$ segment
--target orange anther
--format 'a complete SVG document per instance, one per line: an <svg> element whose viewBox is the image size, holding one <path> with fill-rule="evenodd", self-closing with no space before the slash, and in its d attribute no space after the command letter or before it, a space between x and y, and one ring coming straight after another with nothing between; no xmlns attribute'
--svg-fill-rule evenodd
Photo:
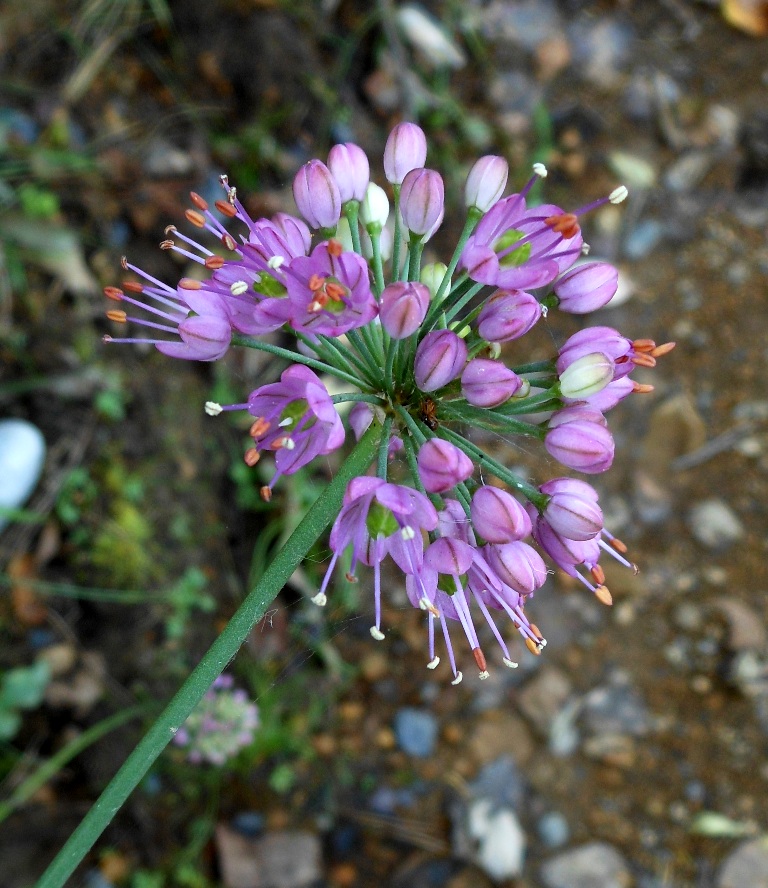
<svg viewBox="0 0 768 888"><path fill-rule="evenodd" d="M270 502L272 497L272 492L269 486L266 485L260 488L260 495L263 501Z"/></svg>
<svg viewBox="0 0 768 888"><path fill-rule="evenodd" d="M652 368L656 366L656 359L649 354L641 352L632 356L631 361L637 366L641 366L649 368Z"/></svg>
<svg viewBox="0 0 768 888"><path fill-rule="evenodd" d="M229 218L234 218L237 214L237 209L231 204L221 200L217 200L214 205L218 211Z"/></svg>
<svg viewBox="0 0 768 888"><path fill-rule="evenodd" d="M538 639L541 640L543 639L543 635L537 626L531 622L529 625L531 630Z"/></svg>
<svg viewBox="0 0 768 888"><path fill-rule="evenodd" d="M258 463L260 459L260 455L258 451L254 448L249 448L244 455L244 461L248 466L253 467Z"/></svg>
<svg viewBox="0 0 768 888"><path fill-rule="evenodd" d="M193 204L200 210L204 211L208 210L208 203L200 195L195 192L190 192L190 197Z"/></svg>
<svg viewBox="0 0 768 888"><path fill-rule="evenodd" d="M126 323L127 319L127 316L125 312L121 310L111 310L106 313L107 318L117 323Z"/></svg>
<svg viewBox="0 0 768 888"><path fill-rule="evenodd" d="M175 246L174 241L170 239L166 239L159 244L159 248L166 251L171 249Z"/></svg>
<svg viewBox="0 0 768 888"><path fill-rule="evenodd" d="M194 291L202 289L203 285L202 282L186 277L179 280L178 286L186 290L194 290Z"/></svg>
<svg viewBox="0 0 768 888"><path fill-rule="evenodd" d="M343 296L347 293L346 289L343 285L332 283L327 283L325 289L325 291L330 299L338 302L342 301Z"/></svg>
<svg viewBox="0 0 768 888"><path fill-rule="evenodd" d="M604 585L605 581L605 575L603 570L600 565L596 565L589 571L595 581L599 586Z"/></svg>
<svg viewBox="0 0 768 888"><path fill-rule="evenodd" d="M106 286L103 291L106 297L115 301L121 301L124 295L123 291L116 287L112 286Z"/></svg>
<svg viewBox="0 0 768 888"><path fill-rule="evenodd" d="M343 245L339 240L331 238L328 242L327 246L328 254L333 257L339 257L343 251Z"/></svg>
<svg viewBox="0 0 768 888"><path fill-rule="evenodd" d="M203 215L196 211L188 208L185 212L185 219L200 229L205 227L205 219Z"/></svg>
<svg viewBox="0 0 768 888"><path fill-rule="evenodd" d="M637 393L649 393L654 391L654 386L650 384L642 384L632 380L633 391Z"/></svg>
<svg viewBox="0 0 768 888"><path fill-rule="evenodd" d="M626 553L628 549L627 545L620 539L615 537L608 542L615 550L622 554Z"/></svg>
<svg viewBox="0 0 768 888"><path fill-rule="evenodd" d="M653 357L657 358L667 354L675 348L676 344L675 342L667 342L655 347L650 353Z"/></svg>
<svg viewBox="0 0 768 888"><path fill-rule="evenodd" d="M213 255L206 258L204 262L205 267L211 270L218 270L223 266L225 261L224 258L217 255Z"/></svg>
<svg viewBox="0 0 768 888"><path fill-rule="evenodd" d="M577 215L567 213L558 215L552 216L544 220L545 224L561 235L566 239L574 238L580 231Z"/></svg>
<svg viewBox="0 0 768 888"><path fill-rule="evenodd" d="M263 436L268 431L271 426L271 423L263 417L258 417L252 424L249 430L249 435L254 439Z"/></svg>
<svg viewBox="0 0 768 888"><path fill-rule="evenodd" d="M308 282L308 286L311 292L316 292L322 288L325 282L326 278L317 274L313 274L310 278Z"/></svg>
<svg viewBox="0 0 768 888"><path fill-rule="evenodd" d="M525 642L526 646L531 653L537 656L541 655L541 651L539 647L530 637L526 637Z"/></svg>
<svg viewBox="0 0 768 888"><path fill-rule="evenodd" d="M472 653L476 663L481 672L487 672L487 666L486 659L480 647L473 649Z"/></svg>
<svg viewBox="0 0 768 888"><path fill-rule="evenodd" d="M632 342L632 346L635 351L642 352L649 352L656 347L655 341L651 339L646 338L642 339L637 339Z"/></svg>
<svg viewBox="0 0 768 888"><path fill-rule="evenodd" d="M609 606L613 604L612 596L608 588L604 585L599 585L595 591L595 595L599 601L605 605Z"/></svg>
<svg viewBox="0 0 768 888"><path fill-rule="evenodd" d="M122 284L123 289L126 291L139 294L143 293L143 286L141 283L132 281L123 281Z"/></svg>

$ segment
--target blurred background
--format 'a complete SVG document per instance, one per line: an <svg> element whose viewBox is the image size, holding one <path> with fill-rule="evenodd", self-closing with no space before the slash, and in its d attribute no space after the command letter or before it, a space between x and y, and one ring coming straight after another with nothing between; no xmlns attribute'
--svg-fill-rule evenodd
<svg viewBox="0 0 768 888"><path fill-rule="evenodd" d="M520 188L534 159L551 170L538 198L573 208L626 183L631 199L593 214L583 224L593 255L619 264L621 292L592 322L679 345L645 381L657 389L624 402L610 416L618 454L612 471L596 479L610 528L627 541L639 575L606 567L615 605L607 609L555 575L529 608L550 643L539 659L518 647L519 670L494 669L482 685L470 670L458 689L427 669L424 627L396 582L388 582L384 643L372 643L370 582L337 583L323 612L310 604L330 553L322 540L229 668L234 684L258 705L259 724L243 749L220 766L176 744L164 753L70 883L91 888L305 888L309 886L636 888L768 886L768 647L766 643L768 430L766 273L768 269L768 5L762 0L449 0L411 4L295 0L5 0L0 10L0 490L0 856L5 888L28 888L76 825L152 719L199 659L337 465L333 460L281 482L271 505L257 496L264 477L242 463L248 424L204 416L204 400L239 401L282 369L259 353L232 353L214 365L173 362L148 348L102 344L112 329L101 290L122 280L121 256L172 283L186 268L156 247L167 224L183 224L190 189L216 200L219 174L227 172L253 217L294 209L289 185L298 166L342 140L367 149L379 183L385 134L402 118L422 124L454 208L432 250L449 249L462 225L461 186L470 163L483 152L507 155ZM527 341L532 359L545 357L583 322L554 314ZM494 455L541 478L556 471L537 453L488 436Z"/></svg>

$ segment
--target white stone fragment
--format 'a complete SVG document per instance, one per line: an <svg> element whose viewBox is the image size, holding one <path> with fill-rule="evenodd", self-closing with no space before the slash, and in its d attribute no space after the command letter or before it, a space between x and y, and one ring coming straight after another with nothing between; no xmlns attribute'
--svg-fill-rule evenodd
<svg viewBox="0 0 768 888"><path fill-rule="evenodd" d="M45 441L39 429L29 422L18 419L0 420L0 507L4 509L18 509L24 505L34 490L40 478L44 464L46 448ZM0 515L0 531L10 520Z"/></svg>

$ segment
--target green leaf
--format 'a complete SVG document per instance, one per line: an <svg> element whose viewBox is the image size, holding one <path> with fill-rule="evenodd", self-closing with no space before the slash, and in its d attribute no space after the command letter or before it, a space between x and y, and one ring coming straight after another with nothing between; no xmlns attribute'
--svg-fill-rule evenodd
<svg viewBox="0 0 768 888"><path fill-rule="evenodd" d="M18 712L12 710L0 709L0 741L9 741L14 738L21 724L22 719Z"/></svg>
<svg viewBox="0 0 768 888"><path fill-rule="evenodd" d="M42 702L47 685L50 679L50 669L47 663L40 661L29 667L20 667L5 673L0 686L0 706L6 709L31 709L37 707Z"/></svg>

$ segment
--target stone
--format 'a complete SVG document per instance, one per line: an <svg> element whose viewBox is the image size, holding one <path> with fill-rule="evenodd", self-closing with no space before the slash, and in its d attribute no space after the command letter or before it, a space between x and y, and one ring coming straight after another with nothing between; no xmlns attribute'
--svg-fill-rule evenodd
<svg viewBox="0 0 768 888"><path fill-rule="evenodd" d="M631 876L623 857L613 846L604 842L593 842L576 849L566 851L545 862L541 868L541 877L546 888L628 888L632 883Z"/></svg>
<svg viewBox="0 0 768 888"><path fill-rule="evenodd" d="M571 694L572 687L567 675L555 667L545 665L536 676L527 683L521 691L518 698L518 705L523 713L544 736L549 736L551 726L560 711L566 703Z"/></svg>
<svg viewBox="0 0 768 888"><path fill-rule="evenodd" d="M0 420L0 509L18 509L24 505L34 490L41 476L45 459L46 445L42 434L38 428L25 420L17 419ZM0 513L0 532L6 525L9 520Z"/></svg>
<svg viewBox="0 0 768 888"><path fill-rule="evenodd" d="M717 876L716 888L768 888L768 836L745 842L738 846L725 860Z"/></svg>
<svg viewBox="0 0 768 888"><path fill-rule="evenodd" d="M420 758L427 758L433 752L438 732L438 722L428 710L415 708L402 708L395 715L394 729L398 744L403 751L412 756Z"/></svg>
<svg viewBox="0 0 768 888"><path fill-rule="evenodd" d="M522 871L526 845L525 834L514 812L507 808L496 808L489 799L479 799L470 806L468 814L470 834L478 843L475 859L477 864L494 879L500 881L519 876Z"/></svg>
<svg viewBox="0 0 768 888"><path fill-rule="evenodd" d="M743 602L733 598L722 598L716 602L715 606L725 617L728 623L728 646L732 651L759 650L766 644L766 629L759 615L751 608Z"/></svg>
<svg viewBox="0 0 768 888"><path fill-rule="evenodd" d="M558 812L549 812L541 817L537 824L537 832L543 844L549 848L556 848L565 844L568 840L570 836L570 831L568 822L564 816Z"/></svg>
<svg viewBox="0 0 768 888"><path fill-rule="evenodd" d="M259 838L251 838L238 833L223 824L216 827L215 839L223 885L227 888L308 888L316 883L322 876L320 839L313 834L301 831L273 831Z"/></svg>
<svg viewBox="0 0 768 888"><path fill-rule="evenodd" d="M688 515L688 525L695 539L705 548L715 551L722 551L728 548L741 539L745 534L745 529L740 519L727 503L718 498L711 498L702 501L693 506Z"/></svg>

